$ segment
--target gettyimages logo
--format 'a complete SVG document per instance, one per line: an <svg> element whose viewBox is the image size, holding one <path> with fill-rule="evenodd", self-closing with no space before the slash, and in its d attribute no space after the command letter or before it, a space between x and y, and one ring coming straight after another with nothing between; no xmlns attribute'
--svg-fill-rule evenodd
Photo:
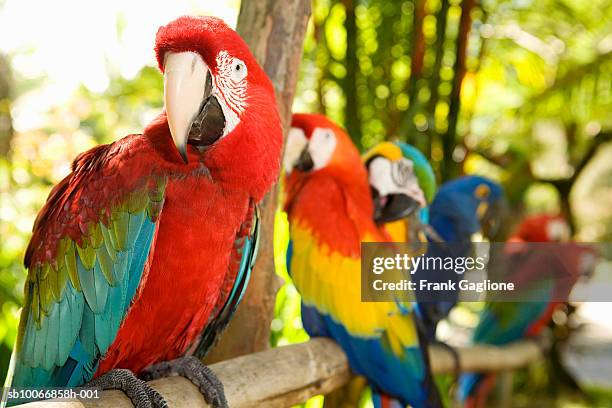
<svg viewBox="0 0 612 408"><path fill-rule="evenodd" d="M397 269L404 271L407 273L414 274L419 270L430 270L434 271L439 270L453 271L457 274L462 274L469 270L475 269L480 270L484 270L486 266L486 258L482 256L474 257L455 257L449 256L445 257L437 256L428 256L425 254L417 256L411 256L405 253L400 255L399 253L392 257L378 256L372 260L372 272L375 274L381 274L386 271Z"/></svg>
<svg viewBox="0 0 612 408"><path fill-rule="evenodd" d="M609 248L602 248L603 244L549 243L418 243L362 243L361 274L361 301L403 301L436 302L481 301L485 300L514 302L567 301L577 283L581 283L581 289L572 295L575 301L612 301L612 292L592 283L589 279L598 264L596 260L602 261L602 254L610 253Z"/></svg>

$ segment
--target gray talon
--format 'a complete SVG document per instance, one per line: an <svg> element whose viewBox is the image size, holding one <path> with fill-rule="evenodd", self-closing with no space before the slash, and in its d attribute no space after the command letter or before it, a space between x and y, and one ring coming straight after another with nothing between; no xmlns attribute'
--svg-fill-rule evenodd
<svg viewBox="0 0 612 408"><path fill-rule="evenodd" d="M138 379L129 369L114 369L91 381L84 386L87 387L98 387L104 390L111 389L115 389L123 391L132 402L136 408L168 408L168 405L162 395L141 379Z"/></svg>
<svg viewBox="0 0 612 408"><path fill-rule="evenodd" d="M200 360L193 356L189 356L165 362L162 362L151 366L143 371L140 376L142 379L147 381L172 375L178 375L186 378L198 387L206 402L216 408L229 408L225 395L223 385L211 369L203 364Z"/></svg>

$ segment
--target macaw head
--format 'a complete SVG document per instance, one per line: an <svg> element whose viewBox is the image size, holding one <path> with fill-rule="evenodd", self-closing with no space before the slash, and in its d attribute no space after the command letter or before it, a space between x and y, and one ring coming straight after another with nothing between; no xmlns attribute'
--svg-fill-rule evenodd
<svg viewBox="0 0 612 408"><path fill-rule="evenodd" d="M297 193L306 182L321 177L328 177L332 179L362 205L364 210L371 211L371 201L369 197L367 181L367 174L360 157L359 152L347 133L340 127L321 114L306 114L298 113L293 115L291 127L287 139L283 164L286 176L285 187L288 193L287 202L291 202L293 194Z"/></svg>
<svg viewBox="0 0 612 408"><path fill-rule="evenodd" d="M441 186L430 206L430 224L439 235L446 241L468 241L472 235L481 231L485 236L492 236L496 230L505 203L503 190L500 185L484 177L478 176L464 176L448 182Z"/></svg>
<svg viewBox="0 0 612 408"><path fill-rule="evenodd" d="M300 176L323 172L346 179L355 175L365 175L359 152L348 135L344 130L324 116L319 114L298 114L293 115L291 128L288 135L284 160L284 167L287 175L296 174Z"/></svg>
<svg viewBox="0 0 612 408"><path fill-rule="evenodd" d="M184 162L203 161L208 168L235 168L247 183L259 182L267 187L276 178L282 141L282 132L272 84L249 50L243 39L220 19L212 17L199 17L183 16L160 28L157 32L155 50L159 67L164 75L164 97L166 118L173 141Z"/></svg>
<svg viewBox="0 0 612 408"><path fill-rule="evenodd" d="M569 225L563 216L558 214L554 215L548 214L538 214L526 217L517 228L512 236L511 240L515 241L532 242L568 242L571 237Z"/></svg>
<svg viewBox="0 0 612 408"><path fill-rule="evenodd" d="M536 256L537 261L532 268L516 269L517 276L525 281L536 277L540 280L546 277L554 279L556 292L551 297L556 300L566 300L573 285L580 276L589 276L593 274L600 255L598 248L592 244L572 242L570 228L565 218L560 214L536 214L525 217L508 240L510 244L506 246L505 251L508 255L519 254L529 254L544 255L544 260ZM550 245L538 245L530 246L526 243L550 243ZM547 260L555 262L548 266Z"/></svg>
<svg viewBox="0 0 612 408"><path fill-rule="evenodd" d="M408 216L418 209L424 209L433 197L436 187L435 175L431 166L423 154L417 148L402 142L383 142L371 149L362 157L368 171L368 175L371 192L375 207L375 214L374 218L377 223L388 223Z"/></svg>

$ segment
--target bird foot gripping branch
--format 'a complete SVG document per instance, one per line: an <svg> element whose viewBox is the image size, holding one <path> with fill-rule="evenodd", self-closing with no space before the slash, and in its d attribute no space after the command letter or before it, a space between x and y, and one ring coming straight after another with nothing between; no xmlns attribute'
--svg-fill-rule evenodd
<svg viewBox="0 0 612 408"><path fill-rule="evenodd" d="M93 380L86 385L87 387L96 388L98 387L104 390L115 389L123 391L137 408L169 408L162 395L141 379L137 378L130 370L124 369L114 369Z"/></svg>
<svg viewBox="0 0 612 408"><path fill-rule="evenodd" d="M186 378L196 385L204 397L205 401L214 408L229 408L225 395L223 385L211 369L203 364L199 359L193 356L190 356L156 364L148 368L141 373L143 380L148 381L174 375L178 375Z"/></svg>
<svg viewBox="0 0 612 408"><path fill-rule="evenodd" d="M150 386L147 382L153 380L176 375L185 377L197 387L207 403L214 408L229 408L225 395L223 385L211 369L203 364L196 356L189 356L169 361L165 361L151 366L141 372L138 379L129 369L114 369L89 382L85 387L98 388L105 390L114 389L124 392L136 408L168 408L168 404L160 393Z"/></svg>

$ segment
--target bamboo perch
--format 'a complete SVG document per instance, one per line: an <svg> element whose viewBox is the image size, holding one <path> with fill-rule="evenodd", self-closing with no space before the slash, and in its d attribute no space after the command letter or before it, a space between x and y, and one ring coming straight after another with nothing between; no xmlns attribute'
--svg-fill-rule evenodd
<svg viewBox="0 0 612 408"><path fill-rule="evenodd" d="M319 338L305 343L276 348L236 358L211 365L212 369L223 383L230 407L235 408L260 407L281 408L300 403L315 395L328 393L344 385L349 380L349 368L345 354L335 343L327 339ZM542 347L531 341L520 341L503 347L486 346L461 347L456 349L460 358L462 371L475 371L479 372L509 370L520 368L542 357ZM164 396L171 408L189 408L208 407L196 387L182 377L170 377L153 381L149 383ZM83 403L79 401L59 402L46 401L21 405L20 408L98 408L105 407L128 408L132 407L128 398L120 391L111 390L103 392L101 400ZM452 373L455 369L454 360L451 353L443 347L431 346L430 353L432 369L435 374Z"/></svg>

